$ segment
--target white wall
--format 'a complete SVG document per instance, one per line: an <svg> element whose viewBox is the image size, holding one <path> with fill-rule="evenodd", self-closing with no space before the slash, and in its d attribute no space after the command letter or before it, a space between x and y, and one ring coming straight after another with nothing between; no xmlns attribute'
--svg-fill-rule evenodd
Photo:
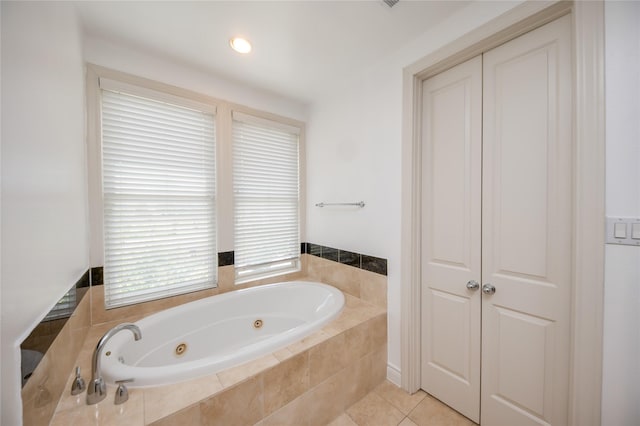
<svg viewBox="0 0 640 426"><path fill-rule="evenodd" d="M388 259L388 300L389 346L388 350L389 378L398 382L400 367L400 292L401 172L402 69L457 38L521 3L515 2L477 2L456 13L440 25L430 29L414 41L380 60L379 64L354 81L338 82L333 96L313 104L310 109L307 133L307 241ZM360 210L319 208L313 207L316 202L350 202L364 200L367 206Z"/></svg>
<svg viewBox="0 0 640 426"><path fill-rule="evenodd" d="M21 423L19 344L59 299L82 276L88 266L87 212L84 134L84 96L82 51L79 25L73 7L68 4L17 2L2 2L2 66L1 70L2 88L2 200L1 204L2 234L2 308L1 352L2 386L2 425L17 425Z"/></svg>
<svg viewBox="0 0 640 426"><path fill-rule="evenodd" d="M605 5L606 96L606 216L640 217L640 2L615 2L607 1ZM605 294L604 351L602 409L602 426L640 425L640 312L640 247L607 245L605 251Z"/></svg>

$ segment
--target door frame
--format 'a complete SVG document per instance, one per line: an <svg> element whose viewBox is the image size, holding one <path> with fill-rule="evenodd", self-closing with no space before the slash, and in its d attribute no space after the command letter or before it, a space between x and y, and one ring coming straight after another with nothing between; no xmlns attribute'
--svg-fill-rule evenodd
<svg viewBox="0 0 640 426"><path fill-rule="evenodd" d="M604 5L602 0L586 2L580 1L525 2L403 69L402 158L401 311L401 387L412 394L420 388L420 339L421 249L420 245L421 213L421 85L422 81L520 35L567 14L572 14L573 82L573 141L574 145L573 232L571 355L569 395L569 423L573 425L599 425L601 420L604 268L605 164L604 63Z"/></svg>

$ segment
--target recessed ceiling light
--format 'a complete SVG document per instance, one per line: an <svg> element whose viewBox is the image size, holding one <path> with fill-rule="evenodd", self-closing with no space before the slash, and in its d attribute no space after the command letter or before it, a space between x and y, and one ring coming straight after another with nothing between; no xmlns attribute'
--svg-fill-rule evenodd
<svg viewBox="0 0 640 426"><path fill-rule="evenodd" d="M250 52L252 49L252 47L249 41L241 37L234 37L230 39L230 45L232 49L239 53L245 54Z"/></svg>

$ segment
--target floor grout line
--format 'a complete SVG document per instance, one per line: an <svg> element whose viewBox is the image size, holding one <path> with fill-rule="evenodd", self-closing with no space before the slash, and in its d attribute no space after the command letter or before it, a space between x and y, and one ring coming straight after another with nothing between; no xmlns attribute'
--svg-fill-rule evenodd
<svg viewBox="0 0 640 426"><path fill-rule="evenodd" d="M437 399L425 392L421 391L423 394L421 398L416 398L397 387L394 383L387 382L397 388L397 390L392 388L382 389L384 382L372 389L372 390L362 398L345 409L343 413L350 422L359 426L365 426L356 420L348 411L372 394L386 403L385 407L387 411L392 410L401 414L402 417L396 426L408 420L410 424L420 426L439 426L450 425L452 420L457 424L462 419L466 420L459 424L465 424L468 426L478 426L476 424ZM437 423L432 422L433 418L438 418ZM402 403L402 398L406 398L406 404ZM412 414L417 420L416 422L411 418ZM405 408L398 407L397 404L401 405ZM394 404L391 400L392 399L397 402ZM408 411L405 415L404 409Z"/></svg>

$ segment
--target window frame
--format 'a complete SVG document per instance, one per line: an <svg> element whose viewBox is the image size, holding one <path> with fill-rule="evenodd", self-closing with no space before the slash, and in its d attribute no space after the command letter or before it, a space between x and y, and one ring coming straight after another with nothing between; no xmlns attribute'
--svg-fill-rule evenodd
<svg viewBox="0 0 640 426"><path fill-rule="evenodd" d="M221 253L235 250L234 237L234 222L232 122L233 111L299 129L298 151L299 173L299 200L298 217L300 241L305 241L306 225L306 207L305 122L205 95L197 92L100 66L87 62L86 71L87 174L90 230L89 235L90 255L90 267L102 267L104 262L102 178L101 113L100 80L111 80L124 87L133 87L142 97L146 93L151 93L159 99L175 104L178 99L181 105L191 101L195 105L207 105L215 110L216 124L216 219L217 252ZM245 284L250 286L252 281L258 281L261 277L253 277L240 281L234 280L231 285ZM225 280L228 275L218 273L218 288L221 279ZM289 275L293 271L284 271L270 276ZM235 267L233 264L225 267Z"/></svg>

